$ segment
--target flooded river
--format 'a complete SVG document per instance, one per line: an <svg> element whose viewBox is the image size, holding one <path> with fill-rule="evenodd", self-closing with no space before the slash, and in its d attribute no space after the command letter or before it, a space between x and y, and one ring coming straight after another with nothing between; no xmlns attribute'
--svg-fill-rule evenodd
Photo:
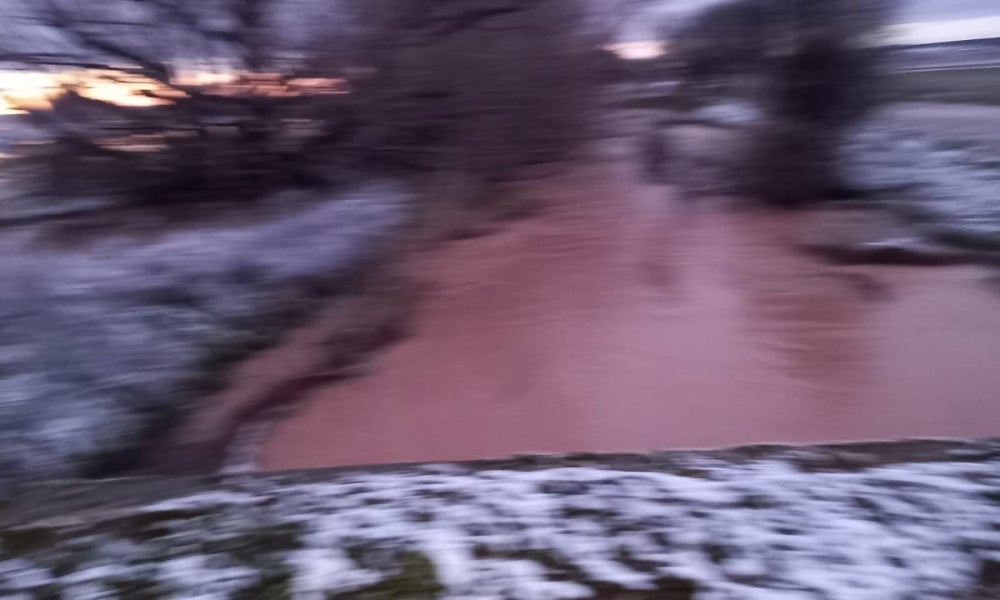
<svg viewBox="0 0 1000 600"><path fill-rule="evenodd" d="M535 452L648 450L768 442L804 442L921 436L986 436L1000 433L1000 296L983 283L987 273L975 268L860 267L828 265L794 248L803 215L737 209L721 198L684 199L667 187L641 185L624 165L608 161L533 185L532 192L545 208L540 215L514 223L489 236L449 243L419 258L415 271L430 285L414 316L412 336L384 351L369 376L313 389L298 412L272 429L259 458L262 469L277 469L393 462L467 459Z"/></svg>

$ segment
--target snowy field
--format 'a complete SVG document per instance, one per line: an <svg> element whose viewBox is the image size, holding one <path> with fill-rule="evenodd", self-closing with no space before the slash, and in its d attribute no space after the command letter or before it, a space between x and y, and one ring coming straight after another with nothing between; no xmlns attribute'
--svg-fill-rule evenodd
<svg viewBox="0 0 1000 600"><path fill-rule="evenodd" d="M927 600L963 598L991 580L1000 557L1000 444L992 442L946 444L937 461L897 462L920 444L883 445L881 451L893 461L848 445L839 450L795 448L746 453L668 453L634 457L631 466L591 456L585 459L542 458L527 468L503 468L499 465L429 465L379 473L321 472L225 479L215 484L160 480L95 484L84 490L99 509L60 510L58 501L32 516L31 494L76 495L72 485L35 488L0 515L0 544L0 595L5 598L285 598L308 599L345 598L566 599L596 597L801 600ZM111 491L170 490L150 500L123 505Z"/></svg>

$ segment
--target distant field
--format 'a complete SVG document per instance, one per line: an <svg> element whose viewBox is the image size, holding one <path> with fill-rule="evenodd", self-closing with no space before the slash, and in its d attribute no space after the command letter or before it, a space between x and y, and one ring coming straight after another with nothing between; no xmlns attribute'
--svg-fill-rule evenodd
<svg viewBox="0 0 1000 600"><path fill-rule="evenodd" d="M889 91L891 100L902 102L920 101L925 102L974 104L1000 106L1000 65L946 69L902 71L894 72L890 77ZM620 104L628 108L650 108L673 109L683 108L678 98L668 93L647 93L630 96L626 93Z"/></svg>
<svg viewBox="0 0 1000 600"><path fill-rule="evenodd" d="M934 102L967 103L1000 105L1000 66L901 72L893 74L893 98L899 100L917 100Z"/></svg>

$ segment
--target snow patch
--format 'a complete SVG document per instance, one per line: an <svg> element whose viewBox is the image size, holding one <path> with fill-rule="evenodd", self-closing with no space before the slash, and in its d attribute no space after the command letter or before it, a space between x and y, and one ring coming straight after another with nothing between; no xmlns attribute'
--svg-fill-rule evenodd
<svg viewBox="0 0 1000 600"><path fill-rule="evenodd" d="M569 599L590 596L595 589L650 590L666 580L695 582L698 600L766 598L849 600L919 598L930 600L952 598L973 586L983 561L1000 555L1000 461L903 464L852 472L803 472L782 461L764 460L738 464L704 460L698 466L704 477L567 466L533 471L469 471L420 469L404 473L347 475L335 482L266 486L266 479L236 485L234 492L203 493L156 504L155 509L206 507L211 509L194 521L171 522L169 538L120 546L117 555L134 546L136 565L153 564L164 551L170 556L151 576L175 597L227 598L254 579L255 568L238 555L217 554L210 542L294 525L295 545L275 558L290 570L293 598L324 598L327 594L362 589L400 574L400 556L426 556L444 598ZM27 561L0 563L0 593L21 593L36 580L23 574L51 572L45 553ZM116 573L84 560L73 573L51 578L65 588L114 578ZM108 547L108 536L72 541L79 556L89 556L88 547ZM107 561L98 552L92 561Z"/></svg>

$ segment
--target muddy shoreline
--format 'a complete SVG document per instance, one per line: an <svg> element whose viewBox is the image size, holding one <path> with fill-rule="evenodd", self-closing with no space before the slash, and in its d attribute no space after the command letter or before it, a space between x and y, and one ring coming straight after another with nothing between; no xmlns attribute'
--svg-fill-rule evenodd
<svg viewBox="0 0 1000 600"><path fill-rule="evenodd" d="M46 520L74 512L97 508L114 512L192 494L204 493L224 487L265 482L278 488L311 483L334 483L361 475L452 474L465 472L532 471L565 468L607 468L627 472L657 472L698 477L696 465L715 462L739 465L763 462L786 463L805 473L848 473L901 464L941 463L983 463L1000 460L1000 437L973 439L916 439L795 445L767 444L726 447L714 449L682 449L643 453L600 453L578 452L512 456L499 458L441 462L403 462L360 466L354 465L260 473L188 473L165 477L153 474L98 480L80 479L12 482L0 492L0 528L18 526L31 520Z"/></svg>
<svg viewBox="0 0 1000 600"><path fill-rule="evenodd" d="M349 293L331 301L323 311L289 334L276 346L253 357L233 370L228 377L230 383L220 393L208 398L179 425L151 444L132 474L178 475L217 472L242 450L234 446L245 428L287 417L297 408L302 396L311 389L364 375L373 354L405 336L406 326L415 298L413 287L389 265L399 258L389 258L389 253L382 253L380 258L350 279Z"/></svg>

